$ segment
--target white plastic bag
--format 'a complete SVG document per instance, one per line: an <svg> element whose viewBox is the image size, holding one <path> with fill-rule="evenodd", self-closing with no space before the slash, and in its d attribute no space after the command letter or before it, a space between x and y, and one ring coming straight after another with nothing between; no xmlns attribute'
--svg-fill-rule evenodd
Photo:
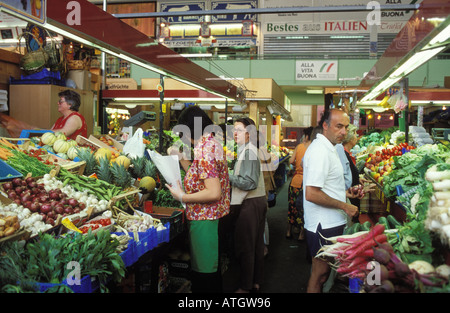
<svg viewBox="0 0 450 313"><path fill-rule="evenodd" d="M127 155L132 158L145 156L144 155L145 150L146 146L143 142L143 132L142 128L138 128L135 132L132 137L127 140L122 150L125 155Z"/></svg>

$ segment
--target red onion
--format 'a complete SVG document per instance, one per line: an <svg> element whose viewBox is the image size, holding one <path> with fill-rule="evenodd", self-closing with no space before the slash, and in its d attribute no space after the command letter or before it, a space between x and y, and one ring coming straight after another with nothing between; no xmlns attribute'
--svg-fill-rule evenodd
<svg viewBox="0 0 450 313"><path fill-rule="evenodd" d="M67 206L64 210L64 212L70 215L71 214L73 214L73 209L72 208L68 206L68 208Z"/></svg>
<svg viewBox="0 0 450 313"><path fill-rule="evenodd" d="M56 215L54 211L51 211L47 213L47 218L50 219L55 219Z"/></svg>
<svg viewBox="0 0 450 313"><path fill-rule="evenodd" d="M59 194L57 192L53 191L52 190L49 194L49 197L50 199L59 200Z"/></svg>
<svg viewBox="0 0 450 313"><path fill-rule="evenodd" d="M54 210L56 210L54 211L58 214L63 214L64 212L64 207L59 205L57 205Z"/></svg>
<svg viewBox="0 0 450 313"><path fill-rule="evenodd" d="M47 218L46 220L46 224L50 224L50 225L54 226L55 222L56 221L52 218Z"/></svg>
<svg viewBox="0 0 450 313"><path fill-rule="evenodd" d="M70 202L68 204L73 207L76 207L78 205L78 201L76 199L72 198L71 197L68 201Z"/></svg>
<svg viewBox="0 0 450 313"><path fill-rule="evenodd" d="M19 178L13 178L15 179L11 179L13 180L11 181L14 187L21 186L22 184L22 180Z"/></svg>
<svg viewBox="0 0 450 313"><path fill-rule="evenodd" d="M13 184L11 182L7 182L3 184L3 188L6 192L7 191L13 188Z"/></svg>
<svg viewBox="0 0 450 313"><path fill-rule="evenodd" d="M32 201L25 201L27 202L23 203L23 206L26 208L30 209L31 205L32 205Z"/></svg>
<svg viewBox="0 0 450 313"><path fill-rule="evenodd" d="M23 191L25 189L21 186L16 186L14 190L15 190L16 194L20 195Z"/></svg>
<svg viewBox="0 0 450 313"><path fill-rule="evenodd" d="M9 190L7 194L9 199L13 199L12 200L16 198L17 195L15 191L13 190Z"/></svg>
<svg viewBox="0 0 450 313"><path fill-rule="evenodd" d="M29 208L30 210L30 211L34 212L38 212L39 211L41 206L40 203L36 202L32 202L32 203Z"/></svg>
<svg viewBox="0 0 450 313"><path fill-rule="evenodd" d="M44 204L42 204L40 208L40 212L46 214L51 211L52 211L52 208L50 204L46 203Z"/></svg>

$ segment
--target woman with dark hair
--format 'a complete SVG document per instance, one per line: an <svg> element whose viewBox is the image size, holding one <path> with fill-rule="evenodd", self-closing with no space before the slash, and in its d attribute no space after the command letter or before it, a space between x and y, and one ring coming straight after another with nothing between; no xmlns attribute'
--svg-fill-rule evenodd
<svg viewBox="0 0 450 313"><path fill-rule="evenodd" d="M75 140L79 134L80 135L86 137L87 137L87 128L84 116L78 113L81 102L80 100L80 96L77 92L70 90L66 90L59 93L60 100L58 102L58 110L63 116L57 119L57 120L50 130L62 132L68 137L66 138Z"/></svg>
<svg viewBox="0 0 450 313"><path fill-rule="evenodd" d="M175 187L166 185L173 197L186 205L185 213L189 224L189 232L192 274L191 279L193 292L222 292L222 285L221 272L219 266L219 219L227 215L230 209L230 185L226 160L223 148L213 134L217 129L206 113L196 105L184 109L180 115L176 129L183 132L182 139L188 145L194 144L194 160L179 159L186 172L184 180L184 192L182 186ZM187 154L179 154L179 149L169 149L169 154L178 154L180 158L185 158Z"/></svg>
<svg viewBox="0 0 450 313"><path fill-rule="evenodd" d="M235 121L234 126L234 138L238 146L237 159L233 173L230 178L232 188L231 193L231 203L238 213L235 228L235 245L236 257L240 265L240 285L236 292L245 293L253 290L258 291L263 280L263 274L264 252L265 247L264 240L265 220L267 209L267 199L265 189L264 179L258 154L256 125L253 120L249 118L240 118Z"/></svg>
<svg viewBox="0 0 450 313"><path fill-rule="evenodd" d="M289 163L294 166L295 171L290 183L288 193L288 226L286 234L287 239L292 237L292 227L298 227L300 231L298 240L304 240L304 233L303 204L302 206L303 189L302 185L303 181L303 173L302 160L307 148L311 142L311 136L313 131L313 127L308 127L303 132L304 136L302 142L296 146L292 155L290 158Z"/></svg>

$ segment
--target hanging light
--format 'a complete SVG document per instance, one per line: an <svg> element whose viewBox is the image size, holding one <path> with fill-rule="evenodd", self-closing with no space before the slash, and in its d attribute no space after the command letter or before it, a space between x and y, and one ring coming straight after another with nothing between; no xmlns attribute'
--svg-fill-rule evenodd
<svg viewBox="0 0 450 313"><path fill-rule="evenodd" d="M444 104L442 107L442 110L446 110L446 106Z"/></svg>

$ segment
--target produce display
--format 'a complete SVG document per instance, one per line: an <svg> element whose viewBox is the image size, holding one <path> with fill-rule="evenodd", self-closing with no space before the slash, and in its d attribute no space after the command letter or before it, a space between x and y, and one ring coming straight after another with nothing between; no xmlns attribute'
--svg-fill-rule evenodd
<svg viewBox="0 0 450 313"><path fill-rule="evenodd" d="M403 220L397 220L386 208L386 214L377 217L376 222L356 223L346 229L343 236L330 238L331 244L323 247L320 256L328 260L339 275L360 280L360 292L450 292L449 273L444 251L449 251L450 245L450 147L440 143L426 144L416 147L404 143L404 134L396 130L391 133L391 137L371 134L360 138L361 146L366 145L362 152L358 146L356 157L363 161L363 171L367 177L375 181L383 199L392 199L405 210L406 216ZM369 275L377 265L382 281L372 285Z"/></svg>
<svg viewBox="0 0 450 313"><path fill-rule="evenodd" d="M169 224L164 224L158 219L146 214L137 212L134 206L140 206L139 201L140 196L148 196L158 207L165 204L160 199L168 196L156 167L151 160L145 157L130 158L119 151L87 144L82 146L73 141L67 140L63 134L48 132L33 141L36 146L18 146L0 138L0 149L6 163L24 176L7 180L0 184L0 191L3 197L0 202L0 266L8 271L0 271L0 292L76 292L64 281L68 271L60 269L69 259L74 262L80 262L83 276L93 276L100 284L100 292L107 291L106 281L118 281L124 277L125 263L130 265L142 254L168 239ZM83 165L80 171L74 172L60 165L50 153L56 154L60 158L73 159ZM13 234L19 235L26 240L26 244L19 245ZM139 237L133 237L132 233L139 233L146 242L139 245ZM56 284L48 289L45 284ZM84 284L93 284L89 278ZM179 206L179 202L173 200L173 204ZM135 245L140 246L138 255ZM153 237L151 243L146 241Z"/></svg>

